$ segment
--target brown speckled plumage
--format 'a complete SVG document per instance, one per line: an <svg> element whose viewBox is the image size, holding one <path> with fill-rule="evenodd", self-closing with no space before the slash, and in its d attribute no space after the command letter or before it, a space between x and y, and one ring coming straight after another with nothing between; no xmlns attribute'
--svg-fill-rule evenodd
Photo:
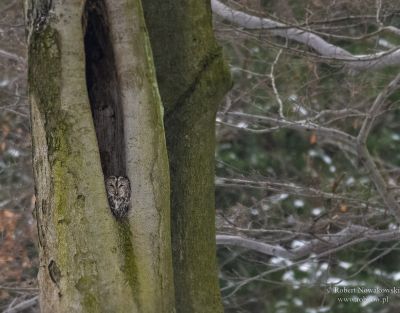
<svg viewBox="0 0 400 313"><path fill-rule="evenodd" d="M105 180L105 184L106 188L109 205L111 210L113 214L117 219L121 219L125 217L128 211L130 202L131 192L130 182L127 177L119 176L110 176Z"/></svg>

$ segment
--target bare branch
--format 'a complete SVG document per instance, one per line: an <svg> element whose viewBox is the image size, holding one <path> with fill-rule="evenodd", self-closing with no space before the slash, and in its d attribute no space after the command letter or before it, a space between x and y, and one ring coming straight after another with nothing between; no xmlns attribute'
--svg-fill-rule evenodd
<svg viewBox="0 0 400 313"><path fill-rule="evenodd" d="M308 120L299 120L294 122L283 119L278 119L271 117L265 116L255 115L239 112L231 112L226 115L233 116L242 117L251 120L255 120L262 121L268 124L275 126L297 130L304 131L313 131L319 135L326 137L333 138L334 142L338 142L345 145L349 147L349 149L353 148L355 151L356 143L356 138L353 136L337 129L324 127L314 123Z"/></svg>
<svg viewBox="0 0 400 313"><path fill-rule="evenodd" d="M234 287L233 291L225 297L229 297L233 295L244 286L252 282L260 279L270 274L285 270L301 264L308 261L315 260L343 249L368 240L384 241L388 241L397 240L400 238L400 233L398 230L394 231L381 231L381 235L375 233L380 231L373 231L369 232L367 228L361 226L353 225L341 231L341 236L335 241L340 241L344 239L346 234L350 234L353 239L346 242L337 246L333 245L325 245L334 248L327 249L323 252L316 255L312 256L293 262L292 263L290 259L286 265L275 268L270 269L252 277L243 280L235 286L228 286L220 290L224 291ZM300 247L298 251L303 251L312 247L303 246L305 247ZM356 237L362 233L365 235L360 238ZM357 227L361 233L357 235ZM218 235L217 238L217 244L219 244L218 241ZM316 240L311 242L317 242ZM354 229L349 229L352 227Z"/></svg>
<svg viewBox="0 0 400 313"><path fill-rule="evenodd" d="M266 255L278 257L290 260L297 260L313 254L320 256L332 253L362 242L370 240L380 242L385 242L399 240L400 238L400 230L374 230L363 226L355 225L349 225L349 226L334 234L325 234L319 239L315 239L305 242L303 246L290 250L285 249L278 245L271 245L252 239L244 238L240 236L222 235L216 235L217 245L230 245L245 248L259 252Z"/></svg>
<svg viewBox="0 0 400 313"><path fill-rule="evenodd" d="M380 18L382 6L382 0L376 0L377 11L376 12L376 21L378 25L382 25L383 24Z"/></svg>
<svg viewBox="0 0 400 313"><path fill-rule="evenodd" d="M393 65L400 64L400 50L397 48L387 51L366 55L354 55L342 48L327 42L319 36L306 30L293 27L265 18L252 15L233 9L217 0L212 0L211 2L214 13L235 24L247 29L260 29L267 30L273 35L289 39L303 44L315 50L322 56L327 57L333 60L339 60L343 62L350 68L358 70L371 69L377 69Z"/></svg>
<svg viewBox="0 0 400 313"><path fill-rule="evenodd" d="M317 120L328 117L330 118L339 119L357 116L361 116L366 115L358 110L346 108L345 109L335 110L323 110L318 113L315 117L309 118L312 120Z"/></svg>
<svg viewBox="0 0 400 313"><path fill-rule="evenodd" d="M375 100L366 117L364 121L358 136L357 139L358 143L364 145L366 144L366 140L370 132L374 122L377 115L381 112L382 108L385 104L386 99L391 95L398 89L400 80L400 74L398 74L379 94Z"/></svg>
<svg viewBox="0 0 400 313"><path fill-rule="evenodd" d="M368 150L365 145L360 145L357 150L359 154L359 157L362 162L364 166L368 171L369 176L373 182L379 194L387 207L399 223L400 221L400 207L392 191L388 187L382 175L379 171Z"/></svg>
<svg viewBox="0 0 400 313"><path fill-rule="evenodd" d="M6 309L3 313L16 313L21 312L37 304L38 302L39 296L34 296L36 297L31 298L20 303L10 308Z"/></svg>
<svg viewBox="0 0 400 313"><path fill-rule="evenodd" d="M287 259L292 259L294 256L287 250L277 245L272 245L268 244L258 241L237 236L225 235L217 235L217 245L231 245L240 247L260 252L267 255L279 257Z"/></svg>
<svg viewBox="0 0 400 313"><path fill-rule="evenodd" d="M0 290L14 291L19 292L37 292L40 290L37 288L19 287L14 287L4 286L0 285Z"/></svg>
<svg viewBox="0 0 400 313"><path fill-rule="evenodd" d="M394 34L398 36L400 36L400 29L397 28L393 26L386 26L385 29L386 29Z"/></svg>
<svg viewBox="0 0 400 313"><path fill-rule="evenodd" d="M360 273L371 264L380 259L384 256L392 252L400 243L396 242L393 246L388 249L386 249L381 253L375 257L373 259L369 260L364 264L355 272L348 276L348 279L354 277Z"/></svg>
<svg viewBox="0 0 400 313"><path fill-rule="evenodd" d="M350 197L346 195L342 195L326 192L310 187L300 186L292 183L288 183L269 181L257 181L248 179L236 178L229 178L217 177L215 182L216 186L221 186L253 188L258 188L276 191L279 192L284 192L289 194L298 195L306 197L312 197L329 199L342 200L353 203L364 203L364 201Z"/></svg>
<svg viewBox="0 0 400 313"><path fill-rule="evenodd" d="M5 50L1 49L0 50L0 56L6 58L17 61L18 62L24 64L26 63L25 58L24 58L13 53L11 53Z"/></svg>
<svg viewBox="0 0 400 313"><path fill-rule="evenodd" d="M370 177L384 202L387 207L395 217L398 222L400 222L400 206L395 197L392 190L389 189L383 177L372 158L367 148L367 139L376 117L381 111L385 104L385 100L398 89L398 87L400 80L400 74L398 74L384 89L376 98L365 119L357 138L357 149L360 159L367 170Z"/></svg>
<svg viewBox="0 0 400 313"><path fill-rule="evenodd" d="M216 123L223 125L233 128L235 128L243 130L247 132L249 132L257 134L262 134L271 132L276 131L280 129L282 129L283 128L278 126L274 127L264 128L260 129L256 129L248 127L243 127L243 126L230 123L224 122L218 119L217 119Z"/></svg>

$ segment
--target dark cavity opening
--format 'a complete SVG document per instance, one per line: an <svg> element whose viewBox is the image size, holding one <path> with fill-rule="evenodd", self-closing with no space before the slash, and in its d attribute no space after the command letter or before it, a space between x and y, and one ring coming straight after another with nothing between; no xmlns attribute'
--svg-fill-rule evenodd
<svg viewBox="0 0 400 313"><path fill-rule="evenodd" d="M110 35L108 18L104 1L102 0L87 0L82 21L84 33L84 39L86 62L86 77L87 87L99 148L103 173L105 177L112 176L126 176L123 121L123 113L120 94L114 55Z"/></svg>

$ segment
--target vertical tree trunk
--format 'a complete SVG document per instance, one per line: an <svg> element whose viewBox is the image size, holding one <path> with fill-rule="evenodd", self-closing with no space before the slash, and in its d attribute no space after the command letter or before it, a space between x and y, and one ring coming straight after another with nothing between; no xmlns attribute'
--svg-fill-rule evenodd
<svg viewBox="0 0 400 313"><path fill-rule="evenodd" d="M40 262L39 281L42 312L136 312L145 313L174 312L174 300L169 220L169 176L160 104L148 41L139 0L100 0L84 2L80 0L26 0L29 54L29 95L31 104L34 170L37 202L36 212L40 245ZM104 175L126 175L131 181L132 195L128 217L117 221L110 212L104 185ZM115 151L105 148L113 141Z"/></svg>
<svg viewBox="0 0 400 313"><path fill-rule="evenodd" d="M163 103L166 110L165 120L171 177L172 238L173 250L174 276L177 313L214 313L223 311L220 296L216 264L214 182L215 118L218 104L230 85L230 78L228 70L224 63L220 47L216 43L212 29L210 2L193 0L148 0L143 2L147 27L148 27L157 71L157 78Z"/></svg>

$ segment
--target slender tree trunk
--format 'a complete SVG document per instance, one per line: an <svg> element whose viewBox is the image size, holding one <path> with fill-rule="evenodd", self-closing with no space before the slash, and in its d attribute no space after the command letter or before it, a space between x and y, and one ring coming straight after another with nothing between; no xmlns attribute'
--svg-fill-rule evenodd
<svg viewBox="0 0 400 313"><path fill-rule="evenodd" d="M29 88L32 126L34 170L37 202L36 213L40 246L40 268L39 275L41 312L136 312L145 313L174 312L174 300L169 218L169 176L161 109L148 41L139 0L89 0L85 3L80 0L26 0L29 54ZM131 180L132 194L128 217L117 221L110 212L104 185L104 177L109 175L126 176Z"/></svg>
<svg viewBox="0 0 400 313"><path fill-rule="evenodd" d="M221 50L217 44L213 34L210 1L186 0L145 0L143 4L157 71L157 78L161 95L166 112L165 120L171 177L172 238L173 250L174 276L177 313L214 313L223 311L220 297L216 261L215 230L214 169L215 133L215 116L218 104L230 85L230 78L228 70L224 63Z"/></svg>

